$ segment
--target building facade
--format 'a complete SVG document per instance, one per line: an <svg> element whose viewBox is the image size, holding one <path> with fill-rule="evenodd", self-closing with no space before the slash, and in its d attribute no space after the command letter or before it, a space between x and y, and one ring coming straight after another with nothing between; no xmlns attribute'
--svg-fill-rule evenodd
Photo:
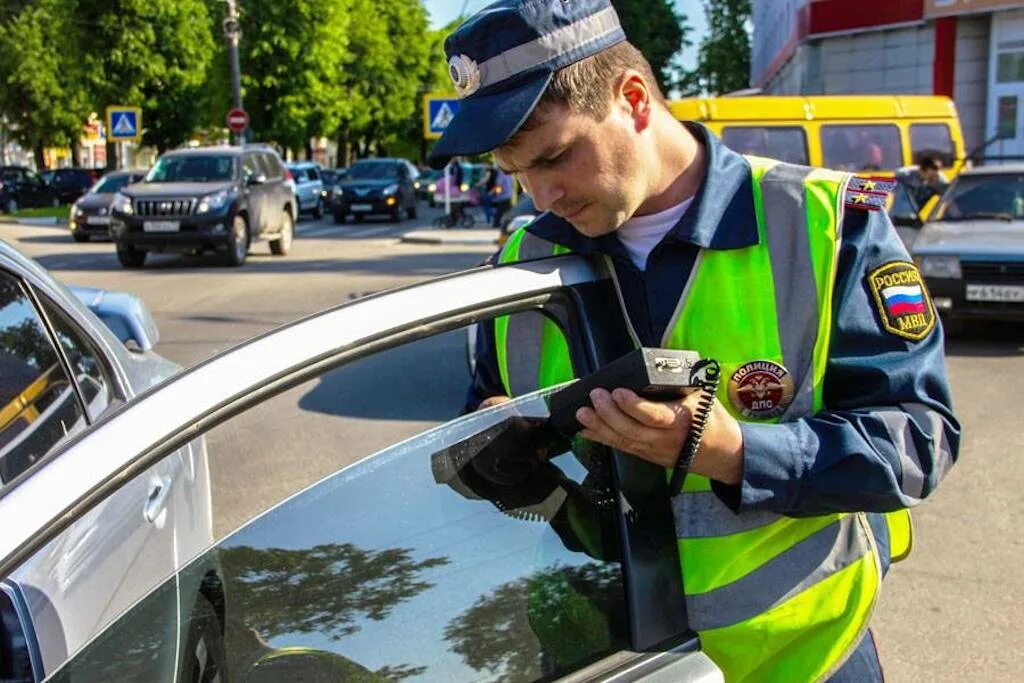
<svg viewBox="0 0 1024 683"><path fill-rule="evenodd" d="M951 96L957 105L968 151L983 147L982 156L1024 159L1024 0L753 0L752 84L768 94L933 94Z"/></svg>

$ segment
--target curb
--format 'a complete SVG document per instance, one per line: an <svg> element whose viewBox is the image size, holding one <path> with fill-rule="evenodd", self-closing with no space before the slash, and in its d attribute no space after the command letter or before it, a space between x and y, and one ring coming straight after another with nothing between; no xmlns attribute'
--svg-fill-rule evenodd
<svg viewBox="0 0 1024 683"><path fill-rule="evenodd" d="M444 230L416 230L402 235L400 242L418 244L446 244L469 245L498 245L498 235L473 235L469 234L459 235L457 230L450 231Z"/></svg>

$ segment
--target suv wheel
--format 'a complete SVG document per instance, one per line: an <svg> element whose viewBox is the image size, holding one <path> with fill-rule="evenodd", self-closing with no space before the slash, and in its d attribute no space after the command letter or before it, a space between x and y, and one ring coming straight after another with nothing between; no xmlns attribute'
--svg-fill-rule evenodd
<svg viewBox="0 0 1024 683"><path fill-rule="evenodd" d="M318 220L324 217L324 204L322 196L321 198L318 198L317 203L314 208L313 213L313 217Z"/></svg>
<svg viewBox="0 0 1024 683"><path fill-rule="evenodd" d="M72 236L75 241L80 243L84 242L88 242L90 239L90 235L83 233L79 230L72 233Z"/></svg>
<svg viewBox="0 0 1024 683"><path fill-rule="evenodd" d="M286 255L289 253L293 240L294 228L290 211L284 212L279 238L270 240L269 245L272 254L280 256Z"/></svg>
<svg viewBox="0 0 1024 683"><path fill-rule="evenodd" d="M229 234L228 248L224 256L224 261L225 265L236 267L240 266L244 264L248 253L249 241L249 235L248 226L245 217L237 215L233 217L232 227Z"/></svg>
<svg viewBox="0 0 1024 683"><path fill-rule="evenodd" d="M124 268L141 268L145 263L147 252L143 250L138 249L126 244L118 243L116 246L117 256L119 261Z"/></svg>
<svg viewBox="0 0 1024 683"><path fill-rule="evenodd" d="M402 209L397 205L390 211L390 218L392 222L399 223L402 221Z"/></svg>

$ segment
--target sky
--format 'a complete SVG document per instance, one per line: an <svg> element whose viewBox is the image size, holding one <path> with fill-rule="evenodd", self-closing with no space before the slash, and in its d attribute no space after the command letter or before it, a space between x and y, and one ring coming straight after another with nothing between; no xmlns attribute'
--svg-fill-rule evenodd
<svg viewBox="0 0 1024 683"><path fill-rule="evenodd" d="M469 15L487 5L492 0L423 0L430 14L432 26L436 28L444 25L458 16L464 4ZM694 43L698 43L707 29L704 13L699 0L674 0L677 9L688 17L690 24L693 29L690 35ZM695 46L683 51L683 63L686 68L691 68L695 65L696 53Z"/></svg>

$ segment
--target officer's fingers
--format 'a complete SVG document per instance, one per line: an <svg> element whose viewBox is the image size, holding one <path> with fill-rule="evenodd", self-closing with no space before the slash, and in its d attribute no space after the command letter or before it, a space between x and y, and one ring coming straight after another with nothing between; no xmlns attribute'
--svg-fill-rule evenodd
<svg viewBox="0 0 1024 683"><path fill-rule="evenodd" d="M668 429L673 427L682 419L688 421L688 412L683 409L681 402L677 401L667 402L656 402L643 399L631 390L619 388L612 392L613 399L618 407L629 416L638 422L649 427L661 429Z"/></svg>
<svg viewBox="0 0 1024 683"><path fill-rule="evenodd" d="M590 396L595 412L609 427L621 436L632 441L646 441L649 434L644 433L651 428L633 418L622 410L612 398L611 394L607 390L597 389L591 392Z"/></svg>

